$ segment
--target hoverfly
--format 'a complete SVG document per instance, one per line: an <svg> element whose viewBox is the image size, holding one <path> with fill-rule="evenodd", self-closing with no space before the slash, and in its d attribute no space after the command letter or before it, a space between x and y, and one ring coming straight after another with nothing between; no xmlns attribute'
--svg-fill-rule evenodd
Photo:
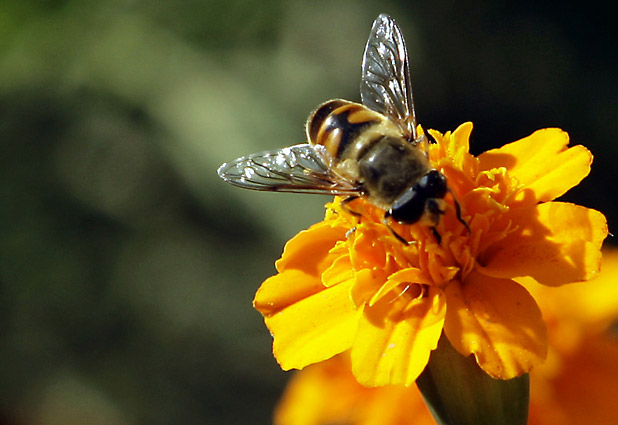
<svg viewBox="0 0 618 425"><path fill-rule="evenodd" d="M252 154L221 165L218 171L219 176L228 183L247 189L346 196L344 205L361 196L385 211L384 223L399 240L408 243L387 224L389 219L404 224L412 224L421 221L429 226L440 243L440 236L436 229L444 210L444 198L449 191L445 176L429 164L427 150L420 149L423 143L435 143L431 135L417 135L417 125L410 82L408 57L402 32L390 16L382 14L374 21L363 56L360 92L362 104L339 99L327 101L318 107L310 116L306 124L307 142L279 149ZM462 217L459 205L455 199L457 219L470 229Z"/></svg>

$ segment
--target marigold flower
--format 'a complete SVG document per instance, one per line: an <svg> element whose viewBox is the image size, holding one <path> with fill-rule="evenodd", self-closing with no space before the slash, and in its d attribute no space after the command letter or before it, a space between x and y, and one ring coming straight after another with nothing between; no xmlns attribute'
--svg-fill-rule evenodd
<svg viewBox="0 0 618 425"><path fill-rule="evenodd" d="M600 247L607 234L606 218L597 211L569 203L551 201L580 182L589 173L592 156L584 146L568 147L568 135L560 129L542 129L527 137L476 157L468 153L472 123L465 123L451 133L430 132L438 143L428 146L431 164L446 176L471 232L457 219L452 198L437 228L441 241L425 226L392 224L392 229L411 244L402 244L382 222L384 212L361 198L342 208L338 199L327 205L325 219L294 237L287 243L282 256L276 263L277 274L264 282L255 296L254 305L263 315L274 339L273 352L283 369L300 369L350 349L353 374L362 385L371 386L394 384L411 385L422 372L443 331L456 350L465 356L473 354L481 368L494 378L508 379L521 375L543 361L547 352L546 328L535 300L525 288L513 279L528 277L550 287L589 279L598 272L601 258Z"/></svg>
<svg viewBox="0 0 618 425"><path fill-rule="evenodd" d="M548 323L549 349L549 360L531 372L531 391L529 425L613 425L618 415L618 405L615 401L615 395L618 390L618 336L615 331L618 318L618 250L605 253L603 272L594 281L584 285L567 285L557 289L527 284L538 298L541 309ZM386 425L416 425L435 424L416 387L390 386L367 388L358 384L351 372L349 356L345 353L323 362L309 367L295 375L291 380L275 411L274 425L320 425L338 423L353 425L377 424Z"/></svg>

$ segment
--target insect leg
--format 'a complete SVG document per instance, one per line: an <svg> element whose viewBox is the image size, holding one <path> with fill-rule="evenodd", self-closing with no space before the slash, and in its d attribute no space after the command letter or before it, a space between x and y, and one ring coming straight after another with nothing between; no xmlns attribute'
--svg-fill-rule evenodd
<svg viewBox="0 0 618 425"><path fill-rule="evenodd" d="M436 240L439 246L441 243L441 236L438 231L436 226L439 224L440 218L441 215L446 214L444 210L439 207L445 202L441 199L430 198L426 200L425 207L425 213L429 223L431 223L430 229Z"/></svg>
<svg viewBox="0 0 618 425"><path fill-rule="evenodd" d="M357 195L350 195L342 201L341 202L340 204L343 210L344 210L352 215L353 215L360 218L362 215L361 213L354 211L347 207L347 203L348 204L355 200L359 198L359 196Z"/></svg>
<svg viewBox="0 0 618 425"><path fill-rule="evenodd" d="M468 235L472 233L470 228L467 222L463 219L461 209L461 207L454 193L449 188L449 191L451 194L453 198L456 212L456 216L458 220L459 221L464 225L468 232Z"/></svg>
<svg viewBox="0 0 618 425"><path fill-rule="evenodd" d="M390 213L387 211L384 216L383 221L383 223L388 229L395 238L399 241L405 245L408 245L412 243L407 241L403 238L403 237L396 232L390 225L388 219L390 217Z"/></svg>
<svg viewBox="0 0 618 425"><path fill-rule="evenodd" d="M439 246L441 243L441 236L438 231L436 227L433 226L429 228L432 232L432 233L436 239L436 240Z"/></svg>

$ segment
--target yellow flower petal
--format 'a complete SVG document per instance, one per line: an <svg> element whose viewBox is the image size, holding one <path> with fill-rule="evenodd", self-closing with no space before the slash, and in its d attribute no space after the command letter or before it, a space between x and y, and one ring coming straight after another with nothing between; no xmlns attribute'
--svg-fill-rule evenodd
<svg viewBox="0 0 618 425"><path fill-rule="evenodd" d="M576 185L589 174L592 157L591 153L584 147L579 145L567 149L569 138L567 133L557 128L548 128L534 132L529 136L496 149L485 152L479 156L480 170L488 170L494 168L506 167L511 175L529 190L535 193L534 202L544 202L552 200L560 196ZM520 195L526 197L525 191Z"/></svg>
<svg viewBox="0 0 618 425"><path fill-rule="evenodd" d="M387 275L383 270L378 268L372 269L365 268L356 272L355 277L356 282L352 289L351 295L354 302L359 307L370 300L373 295L379 288L383 286L387 279Z"/></svg>
<svg viewBox="0 0 618 425"><path fill-rule="evenodd" d="M446 155L449 159L456 160L460 160L469 152L469 140L473 127L473 122L467 122L458 126L447 139L448 140L447 149L448 154Z"/></svg>
<svg viewBox="0 0 618 425"><path fill-rule="evenodd" d="M599 270L601 258L600 247L607 234L607 225L605 217L597 211L569 203L551 202L513 210L508 216L519 228L504 239L492 245L478 261L485 267L478 269L485 274L500 278L511 278L529 276L546 285L558 285L592 278Z"/></svg>
<svg viewBox="0 0 618 425"><path fill-rule="evenodd" d="M295 269L302 270L311 275L317 275L330 265L333 259L328 257L328 253L338 240L344 240L347 229L336 226L331 226L331 222L324 221L311 226L309 229L302 231L291 239L285 246L282 256L276 263L276 267L279 272L285 269Z"/></svg>
<svg viewBox="0 0 618 425"><path fill-rule="evenodd" d="M390 275L387 279L384 285L381 286L379 290L375 292L369 302L369 306L371 306L381 299L389 292L393 290L400 285L405 286L401 289L405 291L408 289L405 285L407 283L411 285L422 284L431 284L433 283L430 277L420 269L416 268L405 268L407 269L400 270Z"/></svg>
<svg viewBox="0 0 618 425"><path fill-rule="evenodd" d="M510 280L487 277L477 272L471 272L463 284L452 283L445 288L448 308L444 328L446 334L454 348L464 355L474 354L480 367L494 378L509 379L527 372L536 364L542 362L547 353L547 344L546 329L539 308L530 294L520 285Z"/></svg>
<svg viewBox="0 0 618 425"><path fill-rule="evenodd" d="M349 255L344 254L334 260L330 267L326 269L322 275L322 283L326 286L332 286L355 277L355 273L351 263Z"/></svg>
<svg viewBox="0 0 618 425"><path fill-rule="evenodd" d="M379 242L382 235L386 229L382 223L362 223L357 228L357 233L353 244L353 248L350 253L353 267L358 270L365 268L379 267L384 268L388 260L387 248L384 244Z"/></svg>
<svg viewBox="0 0 618 425"><path fill-rule="evenodd" d="M549 322L550 358L531 371L530 414L528 424L535 425L615 424L618 414L615 394L618 389L618 342L609 331L618 314L618 287L615 283L618 276L618 251L604 252L603 267L599 277L585 284L551 288L531 282L529 286L542 309L545 320ZM326 424L371 425L435 424L427 410L416 387L390 386L367 388L360 385L353 376L347 353L311 366L293 376L274 414L275 425L322 425ZM602 312L599 316L597 308L600 304ZM576 336L569 336L576 331Z"/></svg>
<svg viewBox="0 0 618 425"><path fill-rule="evenodd" d="M278 362L284 370L295 369L301 369L307 365L325 360L350 348L355 337L359 319L360 312L351 300L350 290L354 280L350 280L325 289L295 303L273 315L265 317L265 322L274 338L273 351Z"/></svg>
<svg viewBox="0 0 618 425"><path fill-rule="evenodd" d="M351 418L355 418L359 409L363 407L371 397L370 390L357 384L351 372L348 357L345 353L306 368L292 377L274 413L273 421L275 425L311 425L351 423Z"/></svg>
<svg viewBox="0 0 618 425"><path fill-rule="evenodd" d="M321 279L321 273L342 255L333 248L337 240L345 236L344 229L330 226L328 222L321 222L298 234L287 243L281 258L276 263L277 269L280 273L267 279L261 286L254 297L254 307L264 315L271 315L288 306L324 289Z"/></svg>
<svg viewBox="0 0 618 425"><path fill-rule="evenodd" d="M544 303L538 302L543 310L546 304L559 312L562 317L581 322L590 331L598 326L609 327L618 317L618 250L613 249L603 251L603 260L600 274L593 281L584 284L568 285L557 288L551 288L537 284L530 290L536 299L542 299Z"/></svg>
<svg viewBox="0 0 618 425"><path fill-rule="evenodd" d="M274 425L324 425L328 424L363 425L405 425L436 425L426 406L417 387L390 386L367 388L360 385L352 375L348 352L307 368L292 377L274 413Z"/></svg>
<svg viewBox="0 0 618 425"><path fill-rule="evenodd" d="M380 386L390 384L411 386L426 365L431 351L436 348L442 329L446 306L443 292L435 288L428 288L428 296L410 301L410 305L403 307L400 315L392 316L393 305L402 302L406 295L399 296L395 300L383 298L372 307L366 307L363 316L360 320L357 336L351 351L353 373L358 381L364 386Z"/></svg>
<svg viewBox="0 0 618 425"><path fill-rule="evenodd" d="M546 342L545 330L537 307L530 295L510 279L533 278L547 285L558 285L595 276L599 268L601 244L607 233L605 218L599 212L569 204L549 202L579 182L589 172L591 154L581 146L568 148L568 136L559 129L540 130L527 138L476 157L467 152L472 123L465 123L452 133L431 132L438 143L428 146L430 164L448 177L449 193L444 200L444 213L433 232L422 222L409 225L390 223L390 229L383 223L384 211L362 196L343 209L340 197L328 205L324 221L301 233L287 244L281 259L276 264L279 274L267 280L256 294L255 306L263 315L275 339L273 351L284 369L299 368L350 348L355 376L365 385L411 384L422 370L439 338L447 314L447 334L453 345L463 354L474 353L481 366L493 376L509 378L525 372L544 358ZM393 231L411 244L404 245L393 235Z"/></svg>
<svg viewBox="0 0 618 425"><path fill-rule="evenodd" d="M531 394L533 398L531 408L539 411L531 415L531 424L534 417L536 425L554 425L558 422L548 419L548 415L562 413L564 417L569 419L563 424L578 424L615 425L618 417L618 403L616 403L616 393L618 389L618 342L607 333L589 335L569 352L556 353L559 363L557 373L553 376L548 376L532 381ZM552 386L549 394L543 394L537 387L548 383ZM549 402L555 402L554 406L549 405L548 400L539 400L541 395L549 396ZM542 378L548 379L549 383L542 382ZM536 392L540 393L538 397Z"/></svg>
<svg viewBox="0 0 618 425"><path fill-rule="evenodd" d="M324 289L321 281L314 276L299 270L292 269L286 270L265 280L256 293L253 303L254 308L265 316L270 316L287 307L316 293Z"/></svg>

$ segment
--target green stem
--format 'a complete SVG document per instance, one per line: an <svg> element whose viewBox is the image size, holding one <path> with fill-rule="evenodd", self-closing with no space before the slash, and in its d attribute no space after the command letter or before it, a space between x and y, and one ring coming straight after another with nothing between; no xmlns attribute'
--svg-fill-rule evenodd
<svg viewBox="0 0 618 425"><path fill-rule="evenodd" d="M443 333L437 348L433 352L427 367L417 380L417 384L431 412L439 425L523 425L527 424L529 397L529 374L509 380L493 379L479 368L473 356L464 357L455 350Z"/></svg>

